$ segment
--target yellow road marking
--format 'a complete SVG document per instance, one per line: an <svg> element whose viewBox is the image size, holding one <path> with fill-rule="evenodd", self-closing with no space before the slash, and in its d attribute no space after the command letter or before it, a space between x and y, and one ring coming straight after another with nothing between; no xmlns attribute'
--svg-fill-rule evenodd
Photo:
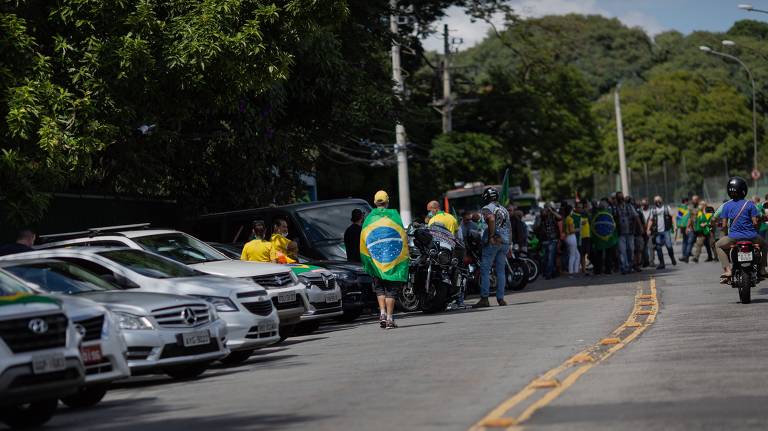
<svg viewBox="0 0 768 431"><path fill-rule="evenodd" d="M521 390L495 408L470 428L469 431L484 431L490 428L504 428L508 431L519 431L524 423L532 417L534 413L554 400L570 387L583 375L593 367L611 356L639 336L655 321L659 306L655 279L651 278L649 282L650 294L643 294L643 288L639 285L632 311L626 321L612 332L612 337L606 338L574 355L560 365L548 371L532 381ZM510 411L536 395L541 395L516 415ZM640 315L646 316L643 322L639 322L635 319ZM651 306L650 310L639 310L644 306ZM632 331L622 338L621 335L628 330ZM557 378L561 374L566 374L562 379Z"/></svg>

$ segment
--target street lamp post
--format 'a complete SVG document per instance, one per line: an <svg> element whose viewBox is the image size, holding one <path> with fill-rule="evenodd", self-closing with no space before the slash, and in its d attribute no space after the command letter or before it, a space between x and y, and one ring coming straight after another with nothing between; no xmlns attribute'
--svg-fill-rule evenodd
<svg viewBox="0 0 768 431"><path fill-rule="evenodd" d="M742 60L735 56L729 54L716 51L707 46L700 46L699 49L704 52L710 54L726 58L735 61L742 66L749 76L752 90L752 102L753 136L753 168L757 170L758 164L757 135L756 93L756 88L754 79L751 71ZM757 179L754 179L754 185L756 191L757 189ZM748 5L739 5L743 7ZM750 10L755 10L750 7Z"/></svg>
<svg viewBox="0 0 768 431"><path fill-rule="evenodd" d="M738 8L744 10L748 12L764 13L768 14L768 10L763 10L754 8L751 4L740 4L739 3Z"/></svg>

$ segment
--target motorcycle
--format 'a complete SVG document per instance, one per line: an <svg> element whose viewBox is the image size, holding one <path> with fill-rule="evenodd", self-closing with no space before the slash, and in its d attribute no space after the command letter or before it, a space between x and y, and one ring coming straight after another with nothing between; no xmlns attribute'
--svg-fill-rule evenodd
<svg viewBox="0 0 768 431"><path fill-rule="evenodd" d="M519 251L515 248L511 248L506 261L506 268L505 275L506 279L505 290L518 291L523 290L530 281L530 271L526 258L522 257ZM479 290L480 282L480 276L479 265L482 253L482 243L480 234L472 231L467 242L467 250L468 250L466 263L468 268L468 285L473 287ZM491 268L490 282L491 288L495 289L497 276L495 272L495 268Z"/></svg>
<svg viewBox="0 0 768 431"><path fill-rule="evenodd" d="M730 250L730 259L732 263L732 274L729 282L733 288L737 288L742 305L751 303L751 288L756 286L759 281L759 267L761 260L761 252L760 247L750 241L738 241Z"/></svg>
<svg viewBox="0 0 768 431"><path fill-rule="evenodd" d="M402 289L399 299L400 307L407 311L415 311L420 310L425 313L433 313L444 311L449 303L457 298L466 290L468 268L463 264L466 250L463 244L454 238L449 231L438 225L427 227L415 225L408 229L410 254L409 276L407 285Z"/></svg>

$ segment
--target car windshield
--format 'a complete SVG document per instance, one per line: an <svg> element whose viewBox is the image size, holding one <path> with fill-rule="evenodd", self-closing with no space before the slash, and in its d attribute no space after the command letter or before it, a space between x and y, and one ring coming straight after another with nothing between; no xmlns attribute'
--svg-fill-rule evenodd
<svg viewBox="0 0 768 431"><path fill-rule="evenodd" d="M9 296L17 294L32 294L35 292L33 290L16 279L7 274L0 270L0 296Z"/></svg>
<svg viewBox="0 0 768 431"><path fill-rule="evenodd" d="M122 249L99 252L98 254L119 264L126 267L135 272L147 277L161 279L190 277L204 275L202 273L177 262L163 257L154 255L145 251L132 249Z"/></svg>
<svg viewBox="0 0 768 431"><path fill-rule="evenodd" d="M346 204L305 209L297 212L296 215L300 222L302 229L311 243L326 242L338 242L343 241L344 232L351 223L350 218L353 209L361 209L365 215L370 212L370 208L364 205L350 203Z"/></svg>
<svg viewBox="0 0 768 431"><path fill-rule="evenodd" d="M229 260L226 256L212 247L197 239L188 235L181 233L168 233L134 238L135 241L143 248L166 257L185 264L194 264L225 260Z"/></svg>
<svg viewBox="0 0 768 431"><path fill-rule="evenodd" d="M98 291L116 290L117 288L94 274L74 264L65 262L37 262L35 263L24 263L5 268L7 271L28 282L33 283L46 292L65 294L77 294Z"/></svg>

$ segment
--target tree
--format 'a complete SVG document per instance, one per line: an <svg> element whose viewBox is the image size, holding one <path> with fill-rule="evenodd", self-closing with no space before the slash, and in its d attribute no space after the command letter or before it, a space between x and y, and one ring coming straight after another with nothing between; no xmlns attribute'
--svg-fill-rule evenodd
<svg viewBox="0 0 768 431"><path fill-rule="evenodd" d="M447 190L453 188L455 182L482 181L488 184L495 184L499 179L510 160L502 145L492 137L481 133L454 133L438 135L434 140L430 156L435 168L430 172L434 180L432 186L438 186L440 190Z"/></svg>

